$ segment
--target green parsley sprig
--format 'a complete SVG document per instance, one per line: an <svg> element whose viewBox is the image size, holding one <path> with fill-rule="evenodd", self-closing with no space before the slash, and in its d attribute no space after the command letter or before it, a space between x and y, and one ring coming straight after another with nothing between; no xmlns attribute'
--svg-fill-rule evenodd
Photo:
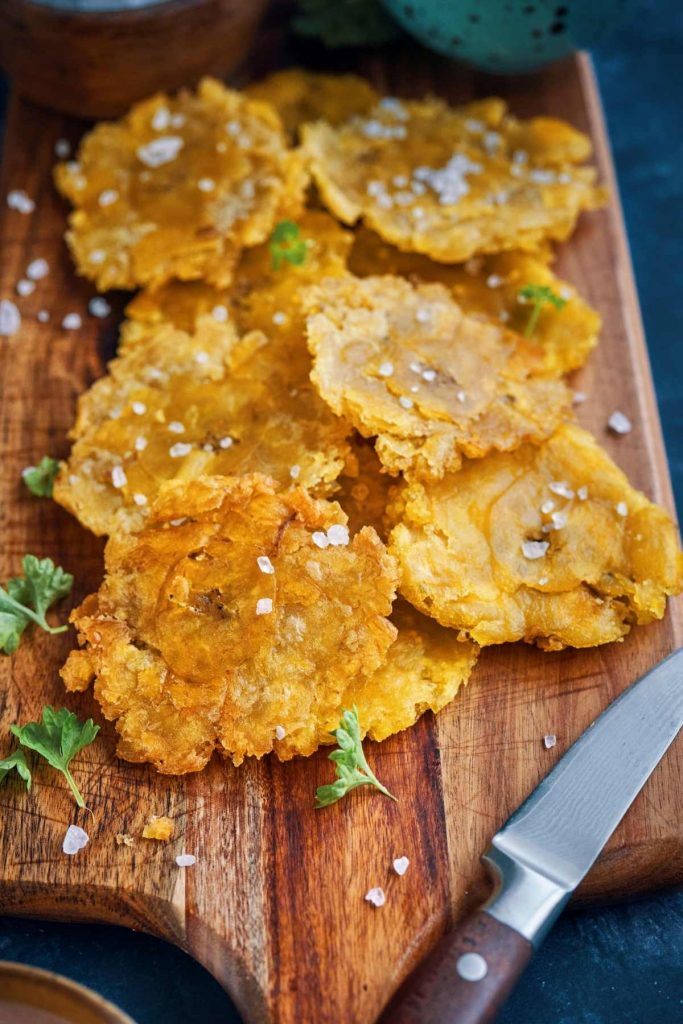
<svg viewBox="0 0 683 1024"><path fill-rule="evenodd" d="M271 255L272 268L279 271L285 261L294 266L300 266L305 262L308 252L307 242L302 238L299 226L291 220L283 220L276 225L271 235L269 246Z"/></svg>
<svg viewBox="0 0 683 1024"><path fill-rule="evenodd" d="M36 466L28 466L23 469L21 475L26 486L33 496L51 498L55 479L59 470L59 462L49 456L44 456Z"/></svg>
<svg viewBox="0 0 683 1024"><path fill-rule="evenodd" d="M47 622L46 613L54 603L68 595L72 588L73 576L54 564L50 558L40 559L30 554L25 556L22 563L25 575L10 579L5 588L0 587L0 651L9 654L16 650L26 627L31 621L52 635L68 630L67 625L53 627Z"/></svg>
<svg viewBox="0 0 683 1024"><path fill-rule="evenodd" d="M23 750L19 748L0 761L0 782L1 784L11 771L16 770L19 776L26 783L26 789L30 791L32 779L31 772L28 766Z"/></svg>
<svg viewBox="0 0 683 1024"><path fill-rule="evenodd" d="M333 783L318 787L316 794L316 808L328 806L336 802L352 790L362 785L371 785L392 800L397 800L379 781L370 768L364 755L357 709L343 710L340 726L330 734L336 738L339 748L329 755L329 759L335 763L336 779Z"/></svg>
<svg viewBox="0 0 683 1024"><path fill-rule="evenodd" d="M531 311L524 333L526 337L531 337L536 327L542 309L549 304L560 310L566 305L566 300L559 296L548 285L528 284L519 290L518 295L533 304Z"/></svg>
<svg viewBox="0 0 683 1024"><path fill-rule="evenodd" d="M11 730L22 746L32 750L41 756L54 768L62 773L66 779L79 807L85 807L85 802L71 773L69 766L73 757L94 740L99 730L99 726L94 724L92 718L83 723L65 707L57 710L47 706L42 709L42 722L31 722L22 726L12 725Z"/></svg>

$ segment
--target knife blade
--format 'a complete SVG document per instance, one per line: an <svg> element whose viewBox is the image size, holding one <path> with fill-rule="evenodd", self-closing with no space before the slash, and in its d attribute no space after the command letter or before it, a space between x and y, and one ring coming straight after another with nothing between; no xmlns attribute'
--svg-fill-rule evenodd
<svg viewBox="0 0 683 1024"><path fill-rule="evenodd" d="M482 858L493 877L496 886L488 903L444 938L404 984L381 1017L381 1024L485 1024L493 1019L536 948L547 933L683 725L683 647L626 689L585 731L491 841Z"/></svg>

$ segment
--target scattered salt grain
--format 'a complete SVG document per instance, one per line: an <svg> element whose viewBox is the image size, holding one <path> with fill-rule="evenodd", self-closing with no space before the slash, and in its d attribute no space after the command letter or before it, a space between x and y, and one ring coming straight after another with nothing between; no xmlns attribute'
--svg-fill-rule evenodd
<svg viewBox="0 0 683 1024"><path fill-rule="evenodd" d="M77 330L81 328L82 324L82 319L79 313L69 313L62 319L62 328L69 330Z"/></svg>
<svg viewBox="0 0 683 1024"><path fill-rule="evenodd" d="M228 310L226 306L220 304L215 306L214 306L211 312L212 317L218 322L222 323L228 321Z"/></svg>
<svg viewBox="0 0 683 1024"><path fill-rule="evenodd" d="M204 351L201 351L196 353L195 357L195 361L200 365L206 365L209 361L209 357L208 353Z"/></svg>
<svg viewBox="0 0 683 1024"><path fill-rule="evenodd" d="M273 603L271 598L261 598L257 600L256 607L256 614L258 616L271 613L273 608Z"/></svg>
<svg viewBox="0 0 683 1024"><path fill-rule="evenodd" d="M71 150L70 142L66 138L61 138L55 141L54 152L57 157L62 160L66 159L69 157Z"/></svg>
<svg viewBox="0 0 683 1024"><path fill-rule="evenodd" d="M413 408L414 404L412 399L406 396L399 396L399 403L401 407L407 410Z"/></svg>
<svg viewBox="0 0 683 1024"><path fill-rule="evenodd" d="M21 325L21 317L17 307L11 300L0 300L0 336L10 336L17 333Z"/></svg>
<svg viewBox="0 0 683 1024"><path fill-rule="evenodd" d="M577 496L581 501L585 501L588 497L588 489L585 485L578 488L577 492Z"/></svg>
<svg viewBox="0 0 683 1024"><path fill-rule="evenodd" d="M178 421L172 421L168 423L168 430L173 433L182 434L185 430L184 424Z"/></svg>
<svg viewBox="0 0 683 1024"><path fill-rule="evenodd" d="M551 499L544 501L541 507L541 512L546 515L550 514L555 508L555 503Z"/></svg>
<svg viewBox="0 0 683 1024"><path fill-rule="evenodd" d="M628 514L628 507L626 503L622 501L617 504L616 507L617 514L622 517L626 517Z"/></svg>
<svg viewBox="0 0 683 1024"><path fill-rule="evenodd" d="M265 556L257 556L257 562L258 566L261 572L265 574L273 574L275 570L273 565L269 557L264 555Z"/></svg>
<svg viewBox="0 0 683 1024"><path fill-rule="evenodd" d="M44 258L37 258L30 262L26 270L26 276L33 281L38 281L49 275L49 265Z"/></svg>
<svg viewBox="0 0 683 1024"><path fill-rule="evenodd" d="M550 749L556 745L556 734L546 734L543 741L546 749Z"/></svg>
<svg viewBox="0 0 683 1024"><path fill-rule="evenodd" d="M7 204L9 208L23 214L31 214L35 209L35 203L27 194L24 190L11 190L7 195Z"/></svg>
<svg viewBox="0 0 683 1024"><path fill-rule="evenodd" d="M333 546L346 546L349 542L349 530L345 525L339 524L334 524L327 529L327 536L329 543Z"/></svg>
<svg viewBox="0 0 683 1024"><path fill-rule="evenodd" d="M415 318L419 323L424 324L429 323L431 319L431 311L426 307L421 307L416 311Z"/></svg>
<svg viewBox="0 0 683 1024"><path fill-rule="evenodd" d="M538 559L544 557L548 550L550 544L546 541L527 541L522 541L522 551L525 558L532 560Z"/></svg>
<svg viewBox="0 0 683 1024"><path fill-rule="evenodd" d="M574 405L579 405L585 403L587 400L587 394L582 391L578 390L573 393L572 401Z"/></svg>
<svg viewBox="0 0 683 1024"><path fill-rule="evenodd" d="M275 728L275 733L276 739L280 740L284 739L286 735L286 731L282 725L277 725Z"/></svg>
<svg viewBox="0 0 683 1024"><path fill-rule="evenodd" d="M384 891L381 887L372 887L366 894L364 898L369 903L378 908L383 906L386 901L386 897Z"/></svg>
<svg viewBox="0 0 683 1024"><path fill-rule="evenodd" d="M156 131L165 131L170 125L170 113L167 107L161 106L155 112L151 120L151 126Z"/></svg>
<svg viewBox="0 0 683 1024"><path fill-rule="evenodd" d="M108 189L99 194L98 203L100 207L104 208L114 204L119 200L119 193L113 189Z"/></svg>
<svg viewBox="0 0 683 1024"><path fill-rule="evenodd" d="M147 407L144 402L138 401L134 401L131 406L132 412L136 415L143 415L147 412Z"/></svg>
<svg viewBox="0 0 683 1024"><path fill-rule="evenodd" d="M574 492L566 481L555 481L548 484L548 489L553 493L561 497L568 499L572 499L574 496Z"/></svg>
<svg viewBox="0 0 683 1024"><path fill-rule="evenodd" d="M392 376L394 371L394 365L390 362L383 362L380 366L378 371L380 376L384 377L388 377Z"/></svg>
<svg viewBox="0 0 683 1024"><path fill-rule="evenodd" d="M563 529L567 524L567 517L566 513L562 512L554 512L551 516L552 525L555 530Z"/></svg>
<svg viewBox="0 0 683 1024"><path fill-rule="evenodd" d="M315 545L319 548L324 549L328 547L330 543L329 539L326 533L321 531L315 531L312 535L312 540Z"/></svg>
<svg viewBox="0 0 683 1024"><path fill-rule="evenodd" d="M16 285L16 290L17 294L23 297L30 295L35 289L35 282L25 279L20 279Z"/></svg>
<svg viewBox="0 0 683 1024"><path fill-rule="evenodd" d="M401 877L405 875L410 863L408 856L402 856L393 860L393 868L396 874Z"/></svg>
<svg viewBox="0 0 683 1024"><path fill-rule="evenodd" d="M456 392L456 399L461 403L466 401L467 395L464 390L461 389Z"/></svg>
<svg viewBox="0 0 683 1024"><path fill-rule="evenodd" d="M177 865L182 868L189 867L195 865L196 861L196 857L191 854L184 853L176 856L175 860Z"/></svg>
<svg viewBox="0 0 683 1024"><path fill-rule="evenodd" d="M143 436L138 436L135 440L134 445L134 449L139 452L145 450L148 444L148 440Z"/></svg>
<svg viewBox="0 0 683 1024"><path fill-rule="evenodd" d="M234 439L229 436L225 436L219 440L218 444L221 449L226 450L232 447L234 443Z"/></svg>
<svg viewBox="0 0 683 1024"><path fill-rule="evenodd" d="M67 830L64 837L62 847L63 852L68 855L74 855L88 844L89 840L88 834L81 828L75 825L70 825Z"/></svg>
<svg viewBox="0 0 683 1024"><path fill-rule="evenodd" d="M175 443L169 450L169 455L173 458L181 458L191 453L192 445L188 443Z"/></svg>
<svg viewBox="0 0 683 1024"><path fill-rule="evenodd" d="M101 296L94 296L89 300L88 307L89 313L99 319L103 319L110 315L111 311L111 307L107 300Z"/></svg>
<svg viewBox="0 0 683 1024"><path fill-rule="evenodd" d="M487 287L493 289L501 287L503 283L503 278L499 275L494 274L490 274L486 279L486 283Z"/></svg>
<svg viewBox="0 0 683 1024"><path fill-rule="evenodd" d="M617 410L608 418L608 427L614 432L621 435L629 433L632 428L632 421L622 412Z"/></svg>
<svg viewBox="0 0 683 1024"><path fill-rule="evenodd" d="M156 168L175 160L184 145L183 137L170 135L159 137L137 148L138 159L149 168Z"/></svg>
<svg viewBox="0 0 683 1024"><path fill-rule="evenodd" d="M50 316L49 311L42 309L37 314L37 320L42 323L46 323L50 321Z"/></svg>
<svg viewBox="0 0 683 1024"><path fill-rule="evenodd" d="M285 313L280 311L276 311L272 317L272 322L277 325L283 325L286 321L287 318Z"/></svg>
<svg viewBox="0 0 683 1024"><path fill-rule="evenodd" d="M89 257L89 261L95 265L99 265L103 263L106 258L106 252L101 249L95 249L90 252Z"/></svg>
<svg viewBox="0 0 683 1024"><path fill-rule="evenodd" d="M198 180L197 185L198 189L206 194L215 190L215 182L212 178L205 177Z"/></svg>
<svg viewBox="0 0 683 1024"><path fill-rule="evenodd" d="M431 369L427 369L422 372L422 377L425 381L430 383L436 380L437 374L435 370Z"/></svg>
<svg viewBox="0 0 683 1024"><path fill-rule="evenodd" d="M135 493L133 496L133 501L137 506L142 507L146 505L148 501L147 497L141 493Z"/></svg>
<svg viewBox="0 0 683 1024"><path fill-rule="evenodd" d="M127 483L127 477L124 469L120 466L115 466L111 472L111 480L114 487L118 489L123 488Z"/></svg>
<svg viewBox="0 0 683 1024"><path fill-rule="evenodd" d="M506 310L502 310L499 314L499 320L504 323L508 322L510 318L510 313Z"/></svg>

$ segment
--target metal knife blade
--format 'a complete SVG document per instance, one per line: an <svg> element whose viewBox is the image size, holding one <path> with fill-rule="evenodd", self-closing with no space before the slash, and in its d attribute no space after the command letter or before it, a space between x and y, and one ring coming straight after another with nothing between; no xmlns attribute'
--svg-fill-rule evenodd
<svg viewBox="0 0 683 1024"><path fill-rule="evenodd" d="M533 943L538 945L598 855L638 793L683 725L683 647L633 684L596 719L495 836L483 859L495 876L498 887L485 909L491 916L517 930Z"/></svg>

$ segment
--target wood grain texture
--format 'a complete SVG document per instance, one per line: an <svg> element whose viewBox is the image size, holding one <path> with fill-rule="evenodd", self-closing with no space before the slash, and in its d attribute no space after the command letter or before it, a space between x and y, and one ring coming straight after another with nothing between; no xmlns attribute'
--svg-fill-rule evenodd
<svg viewBox="0 0 683 1024"><path fill-rule="evenodd" d="M78 814L58 775L38 768L31 798L10 783L0 790L0 909L6 912L128 924L174 941L202 961L231 992L247 1022L372 1022L410 970L452 922L481 899L486 886L478 857L497 828L594 717L625 686L682 642L681 604L673 601L665 621L637 630L624 643L593 651L546 654L518 644L484 652L471 685L438 719L428 714L412 729L379 745L367 744L370 762L400 803L361 790L331 810L313 811L313 791L333 773L325 753L285 765L270 759L236 769L215 760L204 773L175 780L115 759L111 725L78 760L75 773L95 820ZM100 374L116 340L116 315L103 322L84 314L91 289L74 275L62 240L65 212L50 183L54 140L78 137L83 125L13 101L8 124L0 194L23 187L38 203L31 218L0 205L0 297L10 298L30 259L43 256L52 272L20 306L25 319L20 334L1 340L0 579L16 572L24 552L49 555L76 575L74 603L99 584L102 546L52 503L35 499L21 489L20 470L47 452L64 456L77 394ZM647 495L673 508L657 414L617 195L607 210L584 218L575 237L559 254L559 268L601 312L606 321L600 346L575 383L591 396L578 415ZM400 95L434 91L456 101L496 92L507 94L517 113L558 113L593 134L602 175L613 182L608 146L589 64L581 57L536 76L500 81L460 69L414 48L392 50L390 62L370 53L360 64L381 88ZM583 898L615 898L683 879L683 745L679 740L653 775L582 888ZM66 703L57 673L74 638L33 634L13 657L2 659L0 752L9 749L8 725L34 717L45 702ZM118 831L138 836L150 814L171 814L177 833L168 845L137 839L132 848L114 844ZM84 825L92 836L88 849L69 859L60 852L63 833L71 820ZM634 431L621 439L606 433L606 418L617 407L633 417ZM74 711L100 719L90 695L67 699ZM362 901L367 889L382 884L388 900L380 910ZM71 310L84 313L83 330L66 332L58 325ZM392 858L406 854L412 863L405 878L391 874ZM182 850L197 854L196 867L179 871L173 860ZM543 735L557 733L557 747L545 751ZM35 320L43 307L52 313L48 325Z"/></svg>

